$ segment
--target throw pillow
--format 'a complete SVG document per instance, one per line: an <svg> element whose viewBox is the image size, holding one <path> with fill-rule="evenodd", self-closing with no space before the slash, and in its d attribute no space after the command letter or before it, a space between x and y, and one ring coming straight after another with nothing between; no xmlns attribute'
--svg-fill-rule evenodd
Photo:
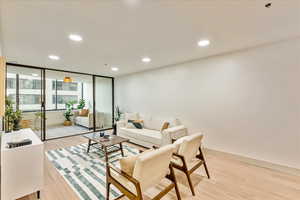
<svg viewBox="0 0 300 200"><path fill-rule="evenodd" d="M132 122L134 121L132 120L128 120L128 123L126 124L126 128L135 129L136 129Z"/></svg>
<svg viewBox="0 0 300 200"><path fill-rule="evenodd" d="M89 109L82 109L81 111L80 109L79 116L88 116L89 112Z"/></svg>
<svg viewBox="0 0 300 200"><path fill-rule="evenodd" d="M169 128L170 123L168 122L164 122L161 128L161 132L164 130Z"/></svg>
<svg viewBox="0 0 300 200"><path fill-rule="evenodd" d="M135 128L139 129L143 129L143 123L142 125L143 121L141 120L128 120L128 125L132 124Z"/></svg>

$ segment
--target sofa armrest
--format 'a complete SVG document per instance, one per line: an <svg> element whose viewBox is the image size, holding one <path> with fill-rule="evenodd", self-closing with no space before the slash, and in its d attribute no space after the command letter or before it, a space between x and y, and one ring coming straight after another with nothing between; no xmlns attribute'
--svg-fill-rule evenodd
<svg viewBox="0 0 300 200"><path fill-rule="evenodd" d="M117 129L121 128L126 126L125 120L121 120L116 122Z"/></svg>
<svg viewBox="0 0 300 200"><path fill-rule="evenodd" d="M161 132L162 136L162 145L172 144L173 140L176 140L182 137L187 135L187 128L185 126L181 125L173 127L164 130Z"/></svg>

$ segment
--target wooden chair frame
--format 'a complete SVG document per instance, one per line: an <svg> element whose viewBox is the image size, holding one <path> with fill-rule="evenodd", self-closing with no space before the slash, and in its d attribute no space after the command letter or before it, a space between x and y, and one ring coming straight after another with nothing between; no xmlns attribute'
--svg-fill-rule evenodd
<svg viewBox="0 0 300 200"><path fill-rule="evenodd" d="M195 193L193 185L191 179L190 175L203 164L208 178L210 178L209 172L207 166L201 146L199 148L199 152L200 152L197 156L196 154L196 158L197 158L202 162L200 162L191 169L189 170L188 171L188 167L185 159L184 156L180 155L176 153L173 153L174 156L179 158L183 164L183 166L181 166L175 163L172 163L173 167L185 173L187 177L190 188L193 195L194 197L195 195Z"/></svg>
<svg viewBox="0 0 300 200"><path fill-rule="evenodd" d="M143 197L140 184L138 180L137 180L133 177L125 172L117 168L113 167L108 164L107 165L107 171L106 176L107 180L106 181L107 189L107 193L106 200L109 200L110 192L110 185L112 184L117 188L124 194L117 198L115 200L119 199L125 196L129 198L131 200L143 200ZM170 172L170 174L166 176L172 183L166 187L166 188L153 198L151 199L154 200L159 200L174 188L175 188L176 194L178 200L182 200L181 199L176 179L174 172L174 169L171 163L169 166ZM129 181L135 186L137 193L137 195L133 193L130 191L117 180L111 176L111 170L112 170L125 178Z"/></svg>

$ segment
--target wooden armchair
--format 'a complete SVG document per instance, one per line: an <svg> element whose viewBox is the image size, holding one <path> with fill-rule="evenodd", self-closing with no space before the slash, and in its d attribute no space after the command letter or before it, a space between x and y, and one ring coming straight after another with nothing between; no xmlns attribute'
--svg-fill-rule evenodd
<svg viewBox="0 0 300 200"><path fill-rule="evenodd" d="M177 184L172 165L170 163L174 147L173 145L168 145L157 150L148 151L136 156L133 166L130 166L131 170L121 170L111 166L112 165L107 164L107 195L106 199L109 200L110 189L110 185L113 184L116 188L124 194L117 199L121 198L125 196L131 200L143 200L143 192L152 187L156 185L165 178L169 179L170 184L163 190L157 195L152 200L159 200L174 188L175 188L177 199L181 200Z"/></svg>
<svg viewBox="0 0 300 200"><path fill-rule="evenodd" d="M175 153L173 153L173 156L171 161L174 168L175 168L185 173L187 177L190 188L193 195L194 196L195 196L195 192L192 183L190 175L203 164L208 178L210 178L210 177L207 166L202 149L201 148L201 142L203 138L203 134L193 134L195 135L187 136L176 141L174 144L176 147Z"/></svg>

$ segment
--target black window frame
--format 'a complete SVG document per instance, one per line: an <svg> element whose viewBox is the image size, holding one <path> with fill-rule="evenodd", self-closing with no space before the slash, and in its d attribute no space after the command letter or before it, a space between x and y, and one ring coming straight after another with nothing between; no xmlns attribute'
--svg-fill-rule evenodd
<svg viewBox="0 0 300 200"><path fill-rule="evenodd" d="M41 102L41 107L40 111L44 114L41 123L42 128L41 137L42 141L57 139L74 136L86 134L87 133L99 131L99 129L97 129L96 131L95 120L95 115L93 115L94 120L93 121L94 127L93 125L92 131L88 131L84 133L81 133L68 136L64 136L50 139L46 138L46 111L59 110L66 110L64 109L52 109L46 110L45 107L46 98L45 97L45 84L46 76L45 78L46 70L53 71L78 74L91 76L93 81L93 86L92 84L93 92L93 113L97 112L96 111L96 104L95 100L96 96L95 85L95 78L98 77L106 78L111 79L112 83L112 108L111 106L112 112L112 127L108 128L100 129L102 131L115 129L115 124L114 126L115 121L114 117L115 107L115 100L114 77L99 75L80 72L77 72L57 69L44 67L20 64L6 62L6 75L5 82L7 83L7 67L10 66L27 68L36 69L40 70L41 74L42 85L41 92L42 99ZM18 103L19 91L19 85L17 82L16 87L16 107L18 110L19 101ZM5 86L5 98L7 98L7 85L6 83ZM27 111L28 112L36 112L36 110L32 111ZM82 93L82 99L83 97L83 91ZM17 74L17 78L19 78L18 76ZM115 130L114 133L116 133ZM83 90L83 86L82 89Z"/></svg>

